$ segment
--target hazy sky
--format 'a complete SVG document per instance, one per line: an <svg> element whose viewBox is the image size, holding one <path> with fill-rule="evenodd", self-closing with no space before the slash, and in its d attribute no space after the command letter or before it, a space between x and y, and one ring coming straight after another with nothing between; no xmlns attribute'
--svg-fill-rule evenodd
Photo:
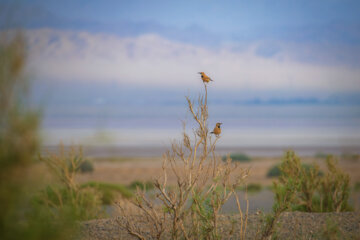
<svg viewBox="0 0 360 240"><path fill-rule="evenodd" d="M31 63L29 69L36 74L36 78L45 81L66 81L116 83L128 86L191 88L197 86L199 79L197 72L204 71L210 74L216 80L217 88L268 91L312 91L326 93L360 91L360 2L335 0L317 1L139 1L51 1L12 1L10 9L14 18L28 30ZM10 1L0 1L4 7Z"/></svg>
<svg viewBox="0 0 360 240"><path fill-rule="evenodd" d="M25 29L28 39L29 50L28 73L34 83L34 98L45 107L44 116L44 126L53 129L56 142L67 137L76 138L73 128L83 129L114 128L128 129L130 136L134 129L174 128L181 126L181 120L187 118L184 95L189 95L194 99L203 88L198 72L203 71L209 74L215 81L209 86L210 124L220 121L224 122L224 141L233 144L251 144L246 142L269 144L281 138L276 144L296 143L311 144L341 144L347 139L345 144L354 144L360 137L360 1L333 0L241 1L137 1L102 1L86 0L80 1L30 0L8 1L0 0L0 29L20 26ZM159 141L167 141L171 134L165 130L164 135L158 135ZM138 143L145 133L140 129L134 143ZM123 131L120 135L124 144L129 140ZM147 134L150 143L153 136L151 131ZM233 134L231 129L241 129Z"/></svg>

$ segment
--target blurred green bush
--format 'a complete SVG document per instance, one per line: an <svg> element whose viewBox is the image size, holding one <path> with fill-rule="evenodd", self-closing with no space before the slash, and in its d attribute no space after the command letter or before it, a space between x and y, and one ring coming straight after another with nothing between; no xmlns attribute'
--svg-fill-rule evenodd
<svg viewBox="0 0 360 240"><path fill-rule="evenodd" d="M230 157L232 161L244 162L248 162L252 160L251 159L248 155L241 153L233 153L228 156ZM226 161L227 157L225 154L222 158L223 161Z"/></svg>
<svg viewBox="0 0 360 240"><path fill-rule="evenodd" d="M80 164L79 169L79 171L82 173L90 173L94 171L94 165L92 161L88 159L86 159Z"/></svg>
<svg viewBox="0 0 360 240"><path fill-rule="evenodd" d="M12 30L2 30L0 33L0 240L44 240L51 239L55 240L66 239L74 235L78 225L72 211L64 211L58 212L55 217L53 213L48 207L36 201L32 201L33 197L39 186L31 172L31 166L38 150L39 146L39 140L38 133L40 122L40 118L39 111L33 110L29 105L29 98L28 91L30 83L29 80L23 73L27 60L27 51L26 40L22 32L14 29Z"/></svg>
<svg viewBox="0 0 360 240"><path fill-rule="evenodd" d="M280 168L281 164L277 164L275 165L269 169L267 173L267 177L279 177L281 175L281 171ZM304 164L306 163L300 165L308 172L311 171L312 168L314 168L314 165L310 164ZM318 176L322 176L324 175L323 171L319 170L318 174L320 175Z"/></svg>
<svg viewBox="0 0 360 240"><path fill-rule="evenodd" d="M286 208L280 207L282 209L287 209L295 211L320 212L335 212L348 211L352 209L348 202L350 193L350 179L349 175L345 173L337 166L337 162L330 155L326 161L327 170L326 174L322 173L321 172L316 164L310 166L302 164L300 158L292 151L288 151L279 167L281 173L279 177L278 182L274 182L275 204L274 209L278 209L280 205Z"/></svg>
<svg viewBox="0 0 360 240"><path fill-rule="evenodd" d="M128 186L129 188L130 189L135 190L139 187L142 190L150 190L154 189L154 185L153 182L149 181L144 182L138 181L134 181Z"/></svg>
<svg viewBox="0 0 360 240"><path fill-rule="evenodd" d="M117 196L121 196L125 198L129 198L133 196L133 193L125 186L120 184L116 184L100 182L91 181L81 185L81 188L85 188L89 187L95 189L102 194L102 204L107 205L111 204L115 201Z"/></svg>

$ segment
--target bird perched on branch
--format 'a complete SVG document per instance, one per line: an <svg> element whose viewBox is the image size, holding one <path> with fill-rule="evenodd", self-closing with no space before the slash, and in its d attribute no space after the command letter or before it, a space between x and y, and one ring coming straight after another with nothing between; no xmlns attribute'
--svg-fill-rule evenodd
<svg viewBox="0 0 360 240"><path fill-rule="evenodd" d="M221 133L221 127L220 127L222 123L216 123L216 125L212 132L210 133L217 135L215 136L219 136Z"/></svg>
<svg viewBox="0 0 360 240"><path fill-rule="evenodd" d="M212 79L203 72L198 72L201 76L203 82L205 83L209 83L210 81L214 81Z"/></svg>

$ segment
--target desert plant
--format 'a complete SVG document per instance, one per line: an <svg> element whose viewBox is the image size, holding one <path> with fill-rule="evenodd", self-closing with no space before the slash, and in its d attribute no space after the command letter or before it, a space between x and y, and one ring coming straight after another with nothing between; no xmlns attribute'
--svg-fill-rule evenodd
<svg viewBox="0 0 360 240"><path fill-rule="evenodd" d="M59 150L59 154L49 153L45 156L39 156L40 161L44 162L48 168L54 175L59 185L52 184L47 186L47 191L42 191L41 198L41 202L45 204L53 214L57 218L57 213L65 211L71 211L75 219L82 220L86 220L94 218L102 215L101 204L101 194L96 188L86 187L81 188L75 181L75 174L80 168L80 166L83 161L82 150L71 147L69 152L66 152L63 145L60 145Z"/></svg>
<svg viewBox="0 0 360 240"><path fill-rule="evenodd" d="M184 123L183 139L179 142L173 141L171 148L164 154L164 158L161 177L154 180L156 195L157 200L161 202L160 206L156 206L153 202L148 199L144 191L139 188L135 198L132 202L144 215L148 222L151 222L151 234L154 239L161 239L165 231L169 230L170 239L216 239L220 238L219 228L218 224L219 212L222 206L235 191L238 186L246 180L248 174L248 170L242 170L240 175L234 177L234 170L237 166L228 157L225 163L215 153L216 144L220 137L213 139L209 133L208 126L207 87L204 83L204 87L205 95L199 97L197 107L187 96L187 102L189 110L196 124L197 128L193 130L193 141L186 132ZM134 223L132 217L127 215L124 220L119 222L122 226L126 228L130 234L140 239L145 239L145 233ZM240 205L238 205L241 216L242 231L241 238L245 238L247 211L244 217ZM168 177L170 173L176 180L176 185L170 188L168 184ZM120 205L121 212L126 216L125 209ZM236 193L235 196L238 200Z"/></svg>
<svg viewBox="0 0 360 240"><path fill-rule="evenodd" d="M349 198L350 194L350 176L342 171L337 165L337 161L330 155L326 161L328 171L325 176L321 179L319 192L320 194L320 205L317 210L323 212L327 212L334 211L338 212L352 210L348 203Z"/></svg>
<svg viewBox="0 0 360 240"><path fill-rule="evenodd" d="M296 196L291 203L291 209L312 212L342 211L350 209L348 202L350 188L349 183L350 179L348 174L346 174L338 168L333 158L330 155L326 161L328 171L326 174L322 173L317 165L315 164L311 167L302 164L300 159L293 151L288 151L281 165L280 166L281 174L279 178L279 187L275 188L275 193L280 192L283 186L289 185L295 190Z"/></svg>

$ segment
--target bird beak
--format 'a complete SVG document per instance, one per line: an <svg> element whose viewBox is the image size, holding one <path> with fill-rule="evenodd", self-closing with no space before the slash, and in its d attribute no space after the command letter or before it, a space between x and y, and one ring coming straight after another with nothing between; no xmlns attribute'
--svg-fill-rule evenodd
<svg viewBox="0 0 360 240"><path fill-rule="evenodd" d="M201 72L198 72L198 74L201 74Z"/></svg>

